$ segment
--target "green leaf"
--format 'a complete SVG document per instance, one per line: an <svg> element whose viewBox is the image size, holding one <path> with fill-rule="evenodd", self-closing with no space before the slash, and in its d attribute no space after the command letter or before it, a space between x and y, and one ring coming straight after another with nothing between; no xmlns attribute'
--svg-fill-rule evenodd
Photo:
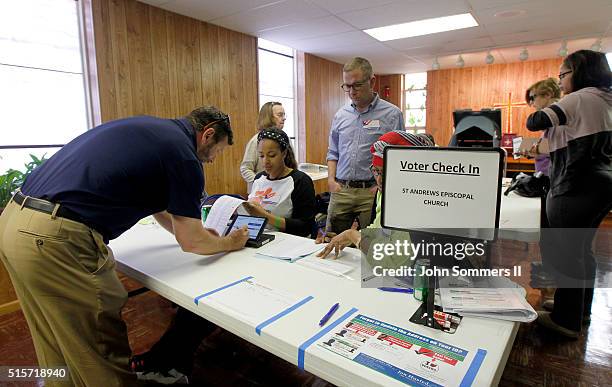
<svg viewBox="0 0 612 387"><path fill-rule="evenodd" d="M0 175L0 207L5 207L12 196L21 186L32 171L47 160L45 157L46 153L39 159L34 155L30 154L31 161L24 164L25 170L24 172L18 170L12 169L7 170L4 175Z"/></svg>

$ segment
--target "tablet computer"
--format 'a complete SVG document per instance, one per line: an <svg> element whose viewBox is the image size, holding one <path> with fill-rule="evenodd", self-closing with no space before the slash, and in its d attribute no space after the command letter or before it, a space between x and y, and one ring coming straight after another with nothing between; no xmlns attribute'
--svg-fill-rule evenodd
<svg viewBox="0 0 612 387"><path fill-rule="evenodd" d="M263 232L267 223L267 219L264 217L260 217L244 215L237 215L230 224L225 234L226 236L234 230L241 228L246 225L248 229L249 237L245 246L254 247L259 247L274 239L274 235L264 234Z"/></svg>

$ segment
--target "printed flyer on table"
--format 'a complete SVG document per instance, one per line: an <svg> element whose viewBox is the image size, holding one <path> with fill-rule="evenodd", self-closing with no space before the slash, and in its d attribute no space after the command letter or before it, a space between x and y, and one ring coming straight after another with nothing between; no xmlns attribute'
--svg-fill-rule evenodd
<svg viewBox="0 0 612 387"><path fill-rule="evenodd" d="M357 315L351 321L337 327L319 341L317 345L382 373L402 382L410 385L431 387L452 385L461 386L470 386L486 354L485 350L466 349L457 347L363 315Z"/></svg>

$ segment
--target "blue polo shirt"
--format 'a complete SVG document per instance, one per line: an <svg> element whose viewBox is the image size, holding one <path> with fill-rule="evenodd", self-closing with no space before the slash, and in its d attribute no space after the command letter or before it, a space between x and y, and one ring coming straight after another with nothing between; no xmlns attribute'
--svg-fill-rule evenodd
<svg viewBox="0 0 612 387"><path fill-rule="evenodd" d="M197 158L194 130L187 119L163 119L146 116L139 116L106 123L90 130L68 143L48 160L32 172L21 189L24 194L58 203L77 214L84 223L101 233L106 241L116 238L146 216L165 210L171 214L200 219L199 205L204 186L204 177L201 161Z"/></svg>
<svg viewBox="0 0 612 387"><path fill-rule="evenodd" d="M335 113L331 126L329 136L327 160L337 160L336 178L344 180L372 180L373 176L369 168L372 158L370 151L371 145L379 139L385 133L396 130L405 130L403 117L399 108L392 104L380 98L376 92L374 98L365 112L359 112L353 103L347 104Z"/></svg>

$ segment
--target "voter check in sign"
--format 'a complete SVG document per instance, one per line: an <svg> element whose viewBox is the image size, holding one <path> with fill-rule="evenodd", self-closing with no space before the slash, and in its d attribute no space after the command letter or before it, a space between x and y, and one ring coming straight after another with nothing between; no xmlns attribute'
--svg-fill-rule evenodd
<svg viewBox="0 0 612 387"><path fill-rule="evenodd" d="M494 240L494 229L498 227L501 196L500 188L503 169L504 152L499 148L435 148L390 146L385 148L382 211L382 224L384 228L411 230L442 229L455 229L448 234ZM474 230L487 235L473 235Z"/></svg>

